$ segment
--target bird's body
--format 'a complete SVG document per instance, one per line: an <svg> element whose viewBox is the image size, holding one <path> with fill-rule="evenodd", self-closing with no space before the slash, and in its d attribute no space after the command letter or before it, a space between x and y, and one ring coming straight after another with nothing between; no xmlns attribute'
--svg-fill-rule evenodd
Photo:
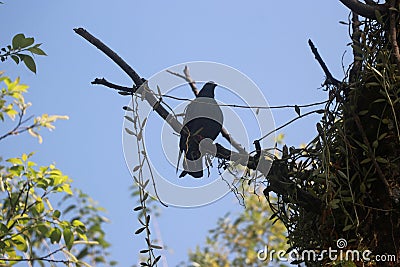
<svg viewBox="0 0 400 267"><path fill-rule="evenodd" d="M185 116L183 127L180 132L180 144L179 142L180 154L184 152L185 158L184 156L183 166L184 170L179 177L182 177L188 174L196 178L199 178L203 176L203 171L202 156L199 146L200 142L205 139L211 139L213 142L221 131L223 122L223 115L221 110L214 98L214 92L216 84L208 82L203 87L195 99L187 106Z"/></svg>

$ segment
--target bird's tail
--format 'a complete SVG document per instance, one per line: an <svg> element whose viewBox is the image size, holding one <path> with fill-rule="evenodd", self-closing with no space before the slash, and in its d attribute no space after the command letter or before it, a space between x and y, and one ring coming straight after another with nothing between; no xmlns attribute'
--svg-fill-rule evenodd
<svg viewBox="0 0 400 267"><path fill-rule="evenodd" d="M182 150L180 150L179 152L176 168L176 174L178 172L180 159L182 155Z"/></svg>
<svg viewBox="0 0 400 267"><path fill-rule="evenodd" d="M183 165L184 171L182 171L179 177L181 178L188 174L195 178L201 178L203 175L203 170L202 157L198 157L200 158L194 160L190 160L185 157L183 163Z"/></svg>

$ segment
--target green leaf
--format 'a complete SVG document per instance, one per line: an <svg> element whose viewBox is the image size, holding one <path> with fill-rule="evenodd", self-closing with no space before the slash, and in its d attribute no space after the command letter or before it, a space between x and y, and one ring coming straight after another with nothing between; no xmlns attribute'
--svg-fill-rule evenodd
<svg viewBox="0 0 400 267"><path fill-rule="evenodd" d="M160 255L156 257L152 266L156 266L157 262L161 259L161 255Z"/></svg>
<svg viewBox="0 0 400 267"><path fill-rule="evenodd" d="M143 227L139 228L139 229L135 231L135 234L139 234L145 230L146 228L147 227Z"/></svg>
<svg viewBox="0 0 400 267"><path fill-rule="evenodd" d="M142 206L138 206L134 208L134 211L139 211L143 209L143 207Z"/></svg>
<svg viewBox="0 0 400 267"><path fill-rule="evenodd" d="M337 170L337 173L343 178L347 180L348 179L347 175L340 170Z"/></svg>
<svg viewBox="0 0 400 267"><path fill-rule="evenodd" d="M379 145L379 144L378 140L375 140L372 144L372 148L376 149Z"/></svg>
<svg viewBox="0 0 400 267"><path fill-rule="evenodd" d="M351 229L352 227L353 229L353 225L348 225L344 227L342 231L345 232Z"/></svg>
<svg viewBox="0 0 400 267"><path fill-rule="evenodd" d="M2 236L6 235L9 231L8 227L4 224L2 223L0 223L0 235Z"/></svg>
<svg viewBox="0 0 400 267"><path fill-rule="evenodd" d="M40 233L44 236L48 236L49 238L48 232L49 234L49 227L47 225L43 224L39 224L37 228Z"/></svg>
<svg viewBox="0 0 400 267"><path fill-rule="evenodd" d="M377 103L384 102L387 100L382 98L380 99L376 99L378 100L373 101L373 103Z"/></svg>
<svg viewBox="0 0 400 267"><path fill-rule="evenodd" d="M136 134L134 132L127 128L125 128L125 130L128 134L136 136Z"/></svg>
<svg viewBox="0 0 400 267"><path fill-rule="evenodd" d="M378 138L378 140L380 140L384 139L387 135L389 133L385 133L381 134Z"/></svg>
<svg viewBox="0 0 400 267"><path fill-rule="evenodd" d="M138 165L133 168L133 172L135 172L140 169L141 165Z"/></svg>
<svg viewBox="0 0 400 267"><path fill-rule="evenodd" d="M367 158L363 160L359 163L361 164L365 164L370 162L372 160L369 158Z"/></svg>
<svg viewBox="0 0 400 267"><path fill-rule="evenodd" d="M366 187L364 183L361 183L360 185L360 189L361 193L365 193L366 191Z"/></svg>
<svg viewBox="0 0 400 267"><path fill-rule="evenodd" d="M133 111L133 109L131 107L127 106L123 106L123 110L128 111Z"/></svg>
<svg viewBox="0 0 400 267"><path fill-rule="evenodd" d="M28 55L25 55L23 58L23 62L25 63L26 67L34 73L36 73L36 65L32 57Z"/></svg>
<svg viewBox="0 0 400 267"><path fill-rule="evenodd" d="M151 247L155 249L162 249L162 247L157 245L152 244Z"/></svg>
<svg viewBox="0 0 400 267"><path fill-rule="evenodd" d="M28 51L32 52L34 54L38 55L42 55L47 56L47 54L41 49L37 47L30 47L32 48L28 48Z"/></svg>
<svg viewBox="0 0 400 267"><path fill-rule="evenodd" d="M11 55L11 58L16 62L14 63L19 64L20 60L18 56L14 55Z"/></svg>
<svg viewBox="0 0 400 267"><path fill-rule="evenodd" d="M7 159L6 161L12 163L14 165L22 165L23 163L21 159L19 158L9 158L11 159Z"/></svg>
<svg viewBox="0 0 400 267"><path fill-rule="evenodd" d="M386 164L390 162L388 160L383 158L379 156L377 158L376 156L376 161L380 163Z"/></svg>
<svg viewBox="0 0 400 267"><path fill-rule="evenodd" d="M63 232L63 235L64 241L66 245L69 250L71 249L74 241L74 237L72 232L69 228L65 228Z"/></svg>
<svg viewBox="0 0 400 267"><path fill-rule="evenodd" d="M12 40L12 47L14 50L20 48L21 46L21 42L22 44L25 39L25 38L24 34L20 33L20 34L15 35Z"/></svg>
<svg viewBox="0 0 400 267"><path fill-rule="evenodd" d="M85 229L86 227L84 223L77 219L76 219L72 221L72 225L75 227L79 227Z"/></svg>
<svg viewBox="0 0 400 267"><path fill-rule="evenodd" d="M131 122L134 123L133 117L132 119L130 116L124 116L125 118L126 119Z"/></svg>
<svg viewBox="0 0 400 267"><path fill-rule="evenodd" d="M28 247L26 241L22 235L17 235L12 238L13 243L15 244L17 249L20 251L26 252Z"/></svg>
<svg viewBox="0 0 400 267"><path fill-rule="evenodd" d="M53 213L53 218L59 219L61 215L61 212L59 210L55 210Z"/></svg>
<svg viewBox="0 0 400 267"><path fill-rule="evenodd" d="M25 40L24 38L20 44L21 49L22 48L25 48L31 46L34 42L34 38L25 38Z"/></svg>
<svg viewBox="0 0 400 267"><path fill-rule="evenodd" d="M51 243L58 243L60 241L61 237L61 230L58 228L53 228L53 229L50 234L50 237Z"/></svg>
<svg viewBox="0 0 400 267"><path fill-rule="evenodd" d="M37 202L35 206L35 208L39 215L40 214L44 211L44 208L45 210L44 204L41 198L38 198Z"/></svg>
<svg viewBox="0 0 400 267"><path fill-rule="evenodd" d="M64 192L70 195L73 195L73 193L71 189L70 184L65 184L60 188L62 188Z"/></svg>

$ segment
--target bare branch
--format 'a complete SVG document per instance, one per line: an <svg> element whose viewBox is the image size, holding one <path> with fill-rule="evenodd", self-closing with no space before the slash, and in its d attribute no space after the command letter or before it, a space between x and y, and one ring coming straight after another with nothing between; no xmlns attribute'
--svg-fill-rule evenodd
<svg viewBox="0 0 400 267"><path fill-rule="evenodd" d="M113 89L124 92L129 93L131 94L136 92L137 88L127 87L115 84L108 81L104 78L96 78L95 80L91 82L91 84L102 85L103 85L112 89Z"/></svg>
<svg viewBox="0 0 400 267"><path fill-rule="evenodd" d="M291 120L276 128L267 133L255 141L259 141L258 142L267 137L273 133L278 131L287 126L300 119L315 113L320 114L324 113L324 110L320 110L314 110L303 114L298 116Z"/></svg>
<svg viewBox="0 0 400 267"><path fill-rule="evenodd" d="M140 93L153 108L175 131L179 133L183 125L171 114L164 108L155 96L155 94L132 68L113 51L98 39L93 36L84 29L79 28L74 31L98 48L108 56L130 76L138 88L140 86L136 93ZM270 185L270 189L276 193L285 196L289 194L288 187L294 190L299 200L300 205L306 209L320 214L320 207L321 201L317 198L313 196L308 192L298 187L288 177L278 177L274 176L269 179ZM216 156L218 158L236 162L249 168L255 170L260 171L263 175L267 176L271 162L267 160L264 156L252 156L246 153L238 153L225 148L221 144L216 144L217 151ZM98 79L95 84L102 84L111 87L116 85L110 83L106 84L105 80Z"/></svg>
<svg viewBox="0 0 400 267"><path fill-rule="evenodd" d="M189 69L186 65L183 71L185 75L185 77L192 89L193 93L197 96L198 92L198 90L195 84L195 81L191 78L190 74Z"/></svg>
<svg viewBox="0 0 400 267"><path fill-rule="evenodd" d="M182 127L181 123L161 105L160 105L158 100L148 87L147 85L141 86L144 84L143 80L126 62L107 46L101 41L82 28L73 29L75 32L89 42L99 49L104 53L118 65L130 77L135 84L136 88L140 87L140 92L137 92L143 95L146 100L150 105L176 132L179 132Z"/></svg>
<svg viewBox="0 0 400 267"><path fill-rule="evenodd" d="M376 19L376 11L378 11L382 14L386 14L387 10L386 6L383 4L374 4L376 5L365 4L357 0L340 0L340 2L344 4L347 7L353 12L363 17L372 19Z"/></svg>
<svg viewBox="0 0 400 267"><path fill-rule="evenodd" d="M169 73L185 80L188 82L194 94L195 95L199 94L198 93L197 87L195 85L195 81L193 81L189 73L187 65L186 67L185 65L184 72L185 75L183 75L179 73L168 70L166 71Z"/></svg>
<svg viewBox="0 0 400 267"><path fill-rule="evenodd" d="M327 67L325 63L319 53L317 49L314 45L312 41L309 38L308 43L314 55L316 60L317 60L324 72L326 76L326 79L325 84L331 84L336 86L340 86L341 84L341 82L333 77L333 76Z"/></svg>
<svg viewBox="0 0 400 267"><path fill-rule="evenodd" d="M143 84L143 82L138 74L118 55L101 41L82 28L77 28L73 30L79 35L85 39L96 47L104 53L118 65L128 76L132 79L136 86L139 86Z"/></svg>

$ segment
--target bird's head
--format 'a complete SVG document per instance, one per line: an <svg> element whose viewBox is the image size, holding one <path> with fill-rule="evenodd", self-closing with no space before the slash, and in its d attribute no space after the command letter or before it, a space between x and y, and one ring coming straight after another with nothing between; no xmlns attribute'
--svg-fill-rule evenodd
<svg viewBox="0 0 400 267"><path fill-rule="evenodd" d="M214 98L215 94L215 88L217 85L217 84L211 81L209 81L204 85L198 94L197 97L205 97Z"/></svg>

